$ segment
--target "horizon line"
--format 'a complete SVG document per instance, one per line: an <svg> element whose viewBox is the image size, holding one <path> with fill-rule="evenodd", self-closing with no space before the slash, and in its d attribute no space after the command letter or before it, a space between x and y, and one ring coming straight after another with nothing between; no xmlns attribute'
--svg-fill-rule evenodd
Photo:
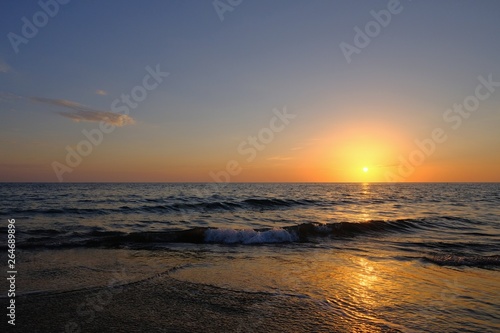
<svg viewBox="0 0 500 333"><path fill-rule="evenodd" d="M76 181L68 182L46 181L0 181L0 184L27 184L31 183L46 184L100 184L98 183L107 184L215 184L219 185L226 184L500 184L500 181L431 181L385 182L353 181L338 182L324 181L313 182L305 181L301 182L299 181L295 182L291 181L263 181L241 182L220 182L198 181Z"/></svg>

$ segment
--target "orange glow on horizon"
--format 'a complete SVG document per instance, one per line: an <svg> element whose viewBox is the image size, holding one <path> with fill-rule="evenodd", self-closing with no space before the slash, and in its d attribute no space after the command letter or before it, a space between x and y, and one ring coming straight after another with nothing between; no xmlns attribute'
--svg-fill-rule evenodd
<svg viewBox="0 0 500 333"><path fill-rule="evenodd" d="M401 142L409 142L400 131L390 125L382 123L367 122L362 124L346 124L322 140L322 148L319 144L317 150L317 163L331 166L321 176L329 181L350 182L382 182L386 181L385 176L386 171L394 165L400 152L408 149Z"/></svg>

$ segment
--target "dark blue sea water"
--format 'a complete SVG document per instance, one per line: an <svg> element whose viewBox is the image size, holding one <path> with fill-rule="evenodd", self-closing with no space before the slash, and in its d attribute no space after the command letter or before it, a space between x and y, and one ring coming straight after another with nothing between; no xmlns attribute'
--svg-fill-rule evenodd
<svg viewBox="0 0 500 333"><path fill-rule="evenodd" d="M24 255L18 266L26 272L20 293L55 292L89 287L99 284L115 267L125 267L136 280L145 279L173 265L178 268L169 274L179 280L248 292L261 292L291 299L306 299L316 302L322 310L317 320L343 321L356 332L369 332L374 329L415 332L500 332L500 184L170 184L93 184L34 184L0 184L0 215L5 223L0 230L6 235L8 219L16 219L17 246ZM258 316L243 326L248 331L260 332Z"/></svg>

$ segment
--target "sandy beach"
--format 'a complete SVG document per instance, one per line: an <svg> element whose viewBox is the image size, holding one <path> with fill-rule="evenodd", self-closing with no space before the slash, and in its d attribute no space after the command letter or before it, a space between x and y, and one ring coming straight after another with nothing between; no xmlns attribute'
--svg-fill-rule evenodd
<svg viewBox="0 0 500 333"><path fill-rule="evenodd" d="M241 292L183 282L166 276L160 276L112 289L106 287L89 290L50 294L25 296L17 298L18 306L16 331L21 332L184 332L349 332L349 327L342 324L342 319L317 314L322 310L320 305L309 300L292 297L274 296L269 294ZM372 327L370 332L391 332L382 328Z"/></svg>

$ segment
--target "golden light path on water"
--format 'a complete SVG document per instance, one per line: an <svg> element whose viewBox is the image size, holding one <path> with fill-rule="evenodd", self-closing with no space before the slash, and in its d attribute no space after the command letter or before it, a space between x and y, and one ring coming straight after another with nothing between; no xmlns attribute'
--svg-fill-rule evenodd
<svg viewBox="0 0 500 333"><path fill-rule="evenodd" d="M445 329L450 327L450 322L462 309L487 307L488 301L494 302L491 290L495 289L495 281L500 282L494 272L484 271L477 273L399 261L382 257L372 258L368 256L347 254L346 252L316 251L313 260L308 261L299 253L290 253L285 260L278 258L270 252L259 256L237 258L229 263L221 259L210 266L178 271L173 276L182 280L214 285L238 290L266 292L287 295L305 295L325 305L317 316L326 316L335 324L342 323L352 328L352 332L373 332L374 324L407 332L419 331L416 329ZM477 304L478 298L487 302ZM458 329L460 324L456 323Z"/></svg>
<svg viewBox="0 0 500 333"><path fill-rule="evenodd" d="M352 253L357 244L343 244L344 249L312 249L306 258L301 250L267 247L242 253L232 253L229 261L227 255L209 258L199 254L188 261L192 264L191 268L177 270L170 274L175 279L248 292L263 292L274 296L274 302L281 304L293 299L313 300L318 306L303 311L315 311L312 315L317 317L319 322L331 323L332 330L339 327L349 327L351 332L386 332L377 328L384 327L404 332L433 331L460 331L461 321L481 325L492 325L483 318L473 315L488 310L488 306L495 305L500 278L497 271L449 268L415 262L394 260L385 251L373 256L363 251ZM187 256L173 257L173 252L155 253L148 251L136 251L132 253L120 250L112 258L119 257L119 263L108 262L103 272L98 270L86 272L86 279L102 284L109 280L109 275L102 275L110 271L120 272L125 264L127 268L126 275L129 282L145 276L153 276L186 261ZM70 256L78 256L80 251L71 250L58 253L48 261L59 267L61 262ZM61 275L59 285L65 281L65 277ZM67 263L80 263L75 260ZM84 286L90 282L82 281Z"/></svg>

